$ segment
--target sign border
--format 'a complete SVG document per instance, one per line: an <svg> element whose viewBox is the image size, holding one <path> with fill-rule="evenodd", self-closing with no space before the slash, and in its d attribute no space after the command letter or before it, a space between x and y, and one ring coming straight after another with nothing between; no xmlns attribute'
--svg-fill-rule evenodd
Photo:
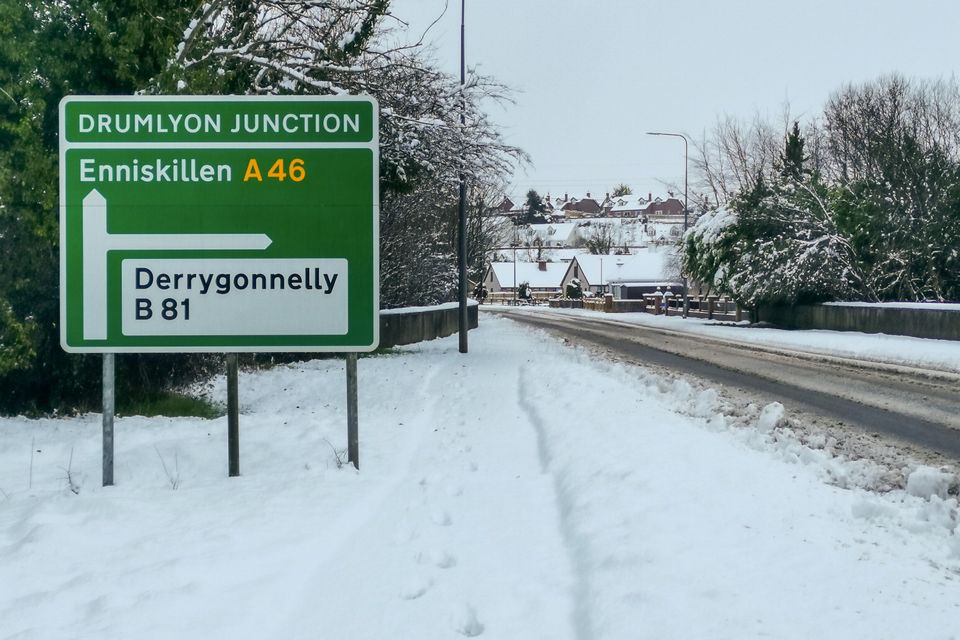
<svg viewBox="0 0 960 640"><path fill-rule="evenodd" d="M340 353L367 353L377 349L380 341L380 247L379 104L375 97L366 95L315 96L311 95L282 96L198 95L156 96L73 95L64 97L59 104L59 260L60 344L65 352L80 354L105 353L250 353L265 352ZM67 344L67 314L66 213L67 207L65 162L67 149L205 149L228 148L272 149L293 148L329 149L338 148L366 148L372 152L372 197L373 265L372 307L374 314L372 325L372 343L363 345L310 345L254 346L224 345L167 347L163 346L128 346L112 345L76 346ZM366 143L294 142L248 142L192 143L185 142L71 143L66 140L66 105L76 102L270 102L369 102L372 107L372 139ZM232 336L217 336L229 340Z"/></svg>

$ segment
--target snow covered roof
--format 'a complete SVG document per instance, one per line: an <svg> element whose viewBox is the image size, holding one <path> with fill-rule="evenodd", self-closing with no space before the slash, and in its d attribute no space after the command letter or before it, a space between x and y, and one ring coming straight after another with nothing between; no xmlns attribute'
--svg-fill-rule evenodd
<svg viewBox="0 0 960 640"><path fill-rule="evenodd" d="M566 237L577 227L576 223L567 222L563 223L530 224L529 229L545 237Z"/></svg>
<svg viewBox="0 0 960 640"><path fill-rule="evenodd" d="M669 255L669 251L659 251L651 249L642 249L637 254L620 256L616 255L578 255L575 259L580 268L581 278L585 278L590 285L629 282L634 283L663 281L665 277L666 265Z"/></svg>
<svg viewBox="0 0 960 640"><path fill-rule="evenodd" d="M501 287L508 288L514 288L514 267L516 267L516 277L518 283L527 282L533 288L545 288L556 289L560 288L561 284L569 263L565 262L550 262L544 263L545 270L540 270L540 264L536 262L510 262L493 262L490 266L494 272Z"/></svg>
<svg viewBox="0 0 960 640"><path fill-rule="evenodd" d="M615 212L622 211L644 210L649 204L645 199L634 196L622 196L624 197L611 198L611 204L610 211Z"/></svg>
<svg viewBox="0 0 960 640"><path fill-rule="evenodd" d="M544 255L553 260L568 263L575 257L584 253L584 249L572 248L550 248L548 249L544 249Z"/></svg>

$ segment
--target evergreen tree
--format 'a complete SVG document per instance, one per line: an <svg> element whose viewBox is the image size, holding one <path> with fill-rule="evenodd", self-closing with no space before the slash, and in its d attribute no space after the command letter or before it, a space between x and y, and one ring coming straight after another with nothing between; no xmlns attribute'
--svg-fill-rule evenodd
<svg viewBox="0 0 960 640"><path fill-rule="evenodd" d="M541 197L536 190L530 189L526 196L526 202L524 212L524 217L522 221L525 224L541 224L547 222L544 213L546 207Z"/></svg>
<svg viewBox="0 0 960 640"><path fill-rule="evenodd" d="M632 189L627 185L622 183L617 185L611 193L611 197L619 197L623 196L632 195L633 193Z"/></svg>
<svg viewBox="0 0 960 640"><path fill-rule="evenodd" d="M59 346L58 187L58 105L62 97L73 94L131 94L142 88L168 61L196 3L179 0L134 0L116 3L91 0L52 3L47 0L0 0L0 236L4 248L0 253L0 390L0 410L17 411L43 410L97 396L99 359L65 355Z"/></svg>
<svg viewBox="0 0 960 640"><path fill-rule="evenodd" d="M783 180L801 181L809 172L805 167L805 163L809 160L804 151L805 142L800 132L799 124L795 121L792 129L785 138L784 149L781 153L779 160L780 175Z"/></svg>

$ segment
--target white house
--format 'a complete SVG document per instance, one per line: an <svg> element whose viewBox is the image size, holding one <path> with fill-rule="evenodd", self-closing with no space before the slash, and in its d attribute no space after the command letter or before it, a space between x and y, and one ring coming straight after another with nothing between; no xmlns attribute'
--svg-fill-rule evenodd
<svg viewBox="0 0 960 640"><path fill-rule="evenodd" d="M555 292L561 289L561 283L567 270L569 262L542 262L495 262L491 263L485 274L483 282L489 292L513 291L516 283L529 282L531 290Z"/></svg>
<svg viewBox="0 0 960 640"><path fill-rule="evenodd" d="M563 288L575 278L579 280L584 291L591 291L595 293L609 292L611 286L644 283L663 287L679 285L679 280L676 274L669 274L670 251L666 249L642 249L632 255L599 255L585 254L577 255L569 264L561 282Z"/></svg>
<svg viewBox="0 0 960 640"><path fill-rule="evenodd" d="M531 224L519 230L519 240L524 243L533 244L537 239L545 247L569 247L575 244L578 237L578 225L574 223L549 223L547 224Z"/></svg>

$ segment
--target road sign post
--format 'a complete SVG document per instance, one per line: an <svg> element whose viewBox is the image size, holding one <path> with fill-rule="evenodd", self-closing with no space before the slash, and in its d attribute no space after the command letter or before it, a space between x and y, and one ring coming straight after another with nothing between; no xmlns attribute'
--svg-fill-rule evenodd
<svg viewBox="0 0 960 640"><path fill-rule="evenodd" d="M378 108L373 98L351 97L129 96L125 97L66 97L60 104L61 343L68 352L89 353L313 351L354 353L375 350L379 340L378 185L379 181Z"/></svg>
<svg viewBox="0 0 960 640"><path fill-rule="evenodd" d="M102 364L102 486L112 486L114 482L114 427L115 405L115 356L111 353L104 353Z"/></svg>

